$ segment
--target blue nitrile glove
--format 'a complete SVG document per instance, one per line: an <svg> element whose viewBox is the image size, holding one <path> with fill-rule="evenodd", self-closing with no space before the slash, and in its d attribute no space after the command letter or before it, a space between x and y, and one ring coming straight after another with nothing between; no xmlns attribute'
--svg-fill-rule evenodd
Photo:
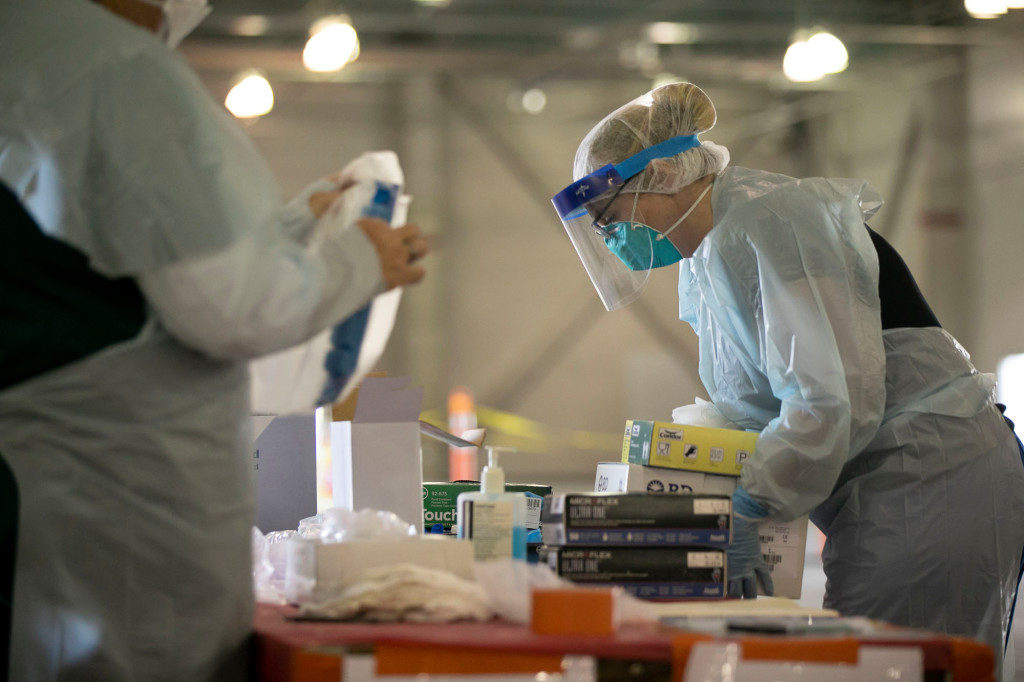
<svg viewBox="0 0 1024 682"><path fill-rule="evenodd" d="M757 596L757 580L760 579L766 595L773 595L774 588L770 573L761 551L758 530L760 523L767 515L767 510L757 502L741 487L737 487L732 497L733 505L733 518L732 541L727 551L728 597L753 598Z"/></svg>
<svg viewBox="0 0 1024 682"><path fill-rule="evenodd" d="M355 371L369 316L370 306L367 305L334 327L331 334L331 348L325 359L325 368L328 374L328 379L318 404L332 404Z"/></svg>

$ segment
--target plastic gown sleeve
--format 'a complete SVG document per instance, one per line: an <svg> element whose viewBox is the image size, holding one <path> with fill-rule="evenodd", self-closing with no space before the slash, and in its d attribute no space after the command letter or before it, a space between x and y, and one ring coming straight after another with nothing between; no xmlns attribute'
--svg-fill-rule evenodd
<svg viewBox="0 0 1024 682"><path fill-rule="evenodd" d="M306 192L289 204L282 204L273 175L249 138L209 95L183 61L162 49L132 51L104 72L103 90L92 101L94 120L85 185L87 224L102 227L68 240L90 255L90 263L103 274L135 277L160 322L183 343L213 358L239 360L248 359L297 344L357 311L382 288L379 259L373 246L359 229L339 230L310 246L306 243L314 221L302 205ZM77 213L69 213L64 222L73 225Z"/></svg>
<svg viewBox="0 0 1024 682"><path fill-rule="evenodd" d="M248 237L219 253L175 264L137 277L146 298L170 332L190 346L210 356L223 359L250 359L298 344L359 310L383 287L377 252L360 229L350 229L320 241L316 250L282 238L270 244Z"/></svg>
<svg viewBox="0 0 1024 682"><path fill-rule="evenodd" d="M868 238L855 201L828 202L804 193L764 207L746 236L749 254L755 259L756 282L740 289L745 305L756 313L758 358L751 358L764 370L780 412L761 432L753 458L744 465L740 485L775 518L786 520L803 515L828 498L846 461L864 447L874 434L884 413L885 369L877 290L877 257L858 237ZM729 410L743 412L741 404Z"/></svg>

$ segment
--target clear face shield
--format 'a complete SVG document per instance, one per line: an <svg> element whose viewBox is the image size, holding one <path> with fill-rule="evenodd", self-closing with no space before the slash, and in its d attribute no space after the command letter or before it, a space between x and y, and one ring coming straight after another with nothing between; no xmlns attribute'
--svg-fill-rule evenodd
<svg viewBox="0 0 1024 682"><path fill-rule="evenodd" d="M609 311L624 307L638 298L645 288L652 268L678 262L679 255L667 240L660 239L658 233L637 219L637 202L640 194L633 193L631 211L613 211L611 206L618 199L621 208L623 190L628 190L629 181L641 173L652 159L672 156L699 145L696 134L676 137L648 148L618 164L605 166L572 183L552 198L552 202L575 249L602 302ZM666 248L675 253L675 258L665 256Z"/></svg>
<svg viewBox="0 0 1024 682"><path fill-rule="evenodd" d="M572 184L553 198L553 203L565 229L585 269L607 310L614 310L632 302L642 293L649 278L653 255L650 231L621 223L609 224L606 216L608 207L620 194L626 183L613 166L608 165ZM617 253L625 254L626 258L620 257Z"/></svg>

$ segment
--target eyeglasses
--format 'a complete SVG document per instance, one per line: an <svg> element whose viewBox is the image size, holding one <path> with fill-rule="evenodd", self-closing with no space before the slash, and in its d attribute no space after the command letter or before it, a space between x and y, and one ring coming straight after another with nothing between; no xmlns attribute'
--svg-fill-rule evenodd
<svg viewBox="0 0 1024 682"><path fill-rule="evenodd" d="M612 204L632 178L630 178L618 187L610 199L605 204L596 217L592 222L592 226L597 234L605 238L610 238L614 233L608 230L599 223Z"/></svg>

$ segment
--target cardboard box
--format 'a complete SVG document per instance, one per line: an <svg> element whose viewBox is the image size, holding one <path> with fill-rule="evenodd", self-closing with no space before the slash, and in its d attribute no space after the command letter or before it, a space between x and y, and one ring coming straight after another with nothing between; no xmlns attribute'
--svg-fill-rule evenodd
<svg viewBox="0 0 1024 682"><path fill-rule="evenodd" d="M752 453L759 434L737 430L678 425L673 423L642 420L627 420L623 440L621 462L726 475L739 475L743 462Z"/></svg>
<svg viewBox="0 0 1024 682"><path fill-rule="evenodd" d="M731 497L723 495L697 495L685 496L603 493L571 493L553 495L545 499L541 517L544 542L550 545L691 545L728 546L731 539Z"/></svg>
<svg viewBox="0 0 1024 682"><path fill-rule="evenodd" d="M363 571L381 566L405 563L447 571L468 580L474 580L472 542L441 536L425 536L420 538L392 541L356 541L333 543L324 543L318 540L294 538L288 542L285 576L285 596L291 603L302 603L312 600L318 600L350 584Z"/></svg>
<svg viewBox="0 0 1024 682"><path fill-rule="evenodd" d="M653 492L683 494L694 492L731 495L738 480L736 476L722 476L697 472L650 467L618 462L600 462L597 467L595 489L600 492ZM805 549L809 519L805 516L795 520L784 523L766 519L759 528L762 552L771 571L775 590L775 596L797 599L801 596Z"/></svg>
<svg viewBox="0 0 1024 682"><path fill-rule="evenodd" d="M436 524L442 524L445 533L450 533L457 520L457 496L464 492L480 492L480 483L425 482L421 485L423 489L423 521L424 533ZM527 497L527 529L533 529L540 527L541 502L544 497L551 494L551 486L536 484L514 484L506 483L505 488L506 492L521 492L536 495L539 499Z"/></svg>
<svg viewBox="0 0 1024 682"><path fill-rule="evenodd" d="M649 598L689 598L698 597L721 598L726 594L726 550L688 547L565 547L543 546L540 551L541 561L547 564L560 576L573 582L591 585L618 585L638 596Z"/></svg>
<svg viewBox="0 0 1024 682"><path fill-rule="evenodd" d="M252 449L256 483L256 525L263 533L295 529L301 519L314 515L317 511L316 484L316 449L314 416L310 414L274 417L266 416L252 417L256 437Z"/></svg>
<svg viewBox="0 0 1024 682"><path fill-rule="evenodd" d="M408 389L409 378L376 378L366 377L360 387L354 415L350 421L331 421L326 442L318 445L329 449L333 503L337 507L355 510L366 508L391 511L407 522L416 525L423 516L422 495L422 463L418 419L422 398L422 389Z"/></svg>

